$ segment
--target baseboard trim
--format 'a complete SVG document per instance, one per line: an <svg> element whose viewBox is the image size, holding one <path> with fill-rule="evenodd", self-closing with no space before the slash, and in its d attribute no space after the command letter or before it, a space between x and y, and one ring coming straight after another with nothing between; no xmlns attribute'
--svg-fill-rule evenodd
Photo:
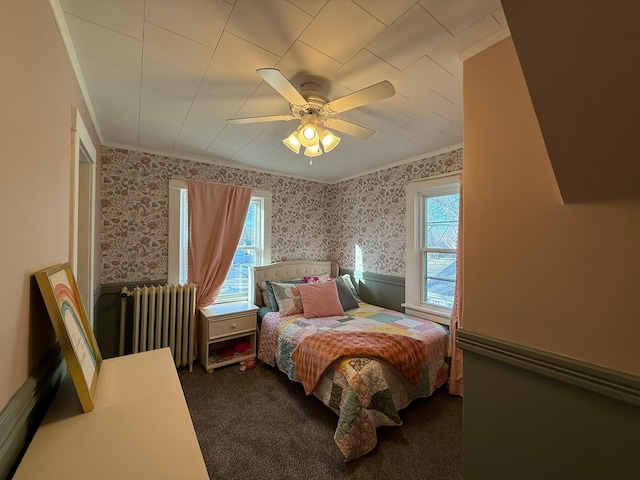
<svg viewBox="0 0 640 480"><path fill-rule="evenodd" d="M457 333L457 344L461 349L479 354L492 359L518 367L576 386L640 407L640 377L559 355L498 339L465 329L460 329Z"/></svg>
<svg viewBox="0 0 640 480"><path fill-rule="evenodd" d="M9 478L38 427L66 373L66 364L63 360L62 354L59 350L46 356L35 369L35 374L29 377L11 398L0 414L0 478Z"/></svg>

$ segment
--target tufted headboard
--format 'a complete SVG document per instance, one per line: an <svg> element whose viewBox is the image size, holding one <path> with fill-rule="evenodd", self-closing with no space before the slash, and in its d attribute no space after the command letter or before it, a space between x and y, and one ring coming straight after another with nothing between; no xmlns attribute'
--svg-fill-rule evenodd
<svg viewBox="0 0 640 480"><path fill-rule="evenodd" d="M337 276L339 270L337 262L327 261L290 260L286 261L278 262L263 266L254 267L251 271L252 277L249 284L249 298L253 299L253 303L258 306L262 306L263 302L261 293L257 283L268 280L275 281L288 280L307 276L328 275Z"/></svg>

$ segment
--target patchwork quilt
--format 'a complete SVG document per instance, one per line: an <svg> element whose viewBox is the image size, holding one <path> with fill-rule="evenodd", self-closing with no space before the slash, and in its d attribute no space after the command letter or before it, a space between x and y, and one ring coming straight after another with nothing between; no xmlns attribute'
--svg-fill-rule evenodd
<svg viewBox="0 0 640 480"><path fill-rule="evenodd" d="M340 416L333 438L348 462L371 451L377 443L376 428L382 425L401 425L402 421L398 412L416 398L429 396L437 388L445 383L448 377L450 339L447 327L432 322L361 302L360 308L349 310L345 316L307 319L300 315L282 316L277 312L267 313L263 318L260 336L258 358L272 366L276 366L292 380L302 382L301 371L314 371L312 384L308 382L309 391ZM374 337L408 337L396 343L411 349L421 345L424 350L405 357L400 364L369 349L360 354L348 347L334 359L336 351L340 351L340 339L348 336L361 337L363 332L372 332ZM334 346L328 349L332 354L319 354L318 366L300 366L300 349L294 356L294 351L308 339L307 346L322 345L323 338ZM405 360L412 356L417 363L410 367ZM312 346L311 353L306 352L306 362L314 355ZM365 342L369 348L377 341Z"/></svg>

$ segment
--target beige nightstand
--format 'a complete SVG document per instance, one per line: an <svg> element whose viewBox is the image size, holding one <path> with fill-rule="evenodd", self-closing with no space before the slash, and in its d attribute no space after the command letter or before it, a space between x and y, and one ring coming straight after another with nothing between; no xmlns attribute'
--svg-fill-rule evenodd
<svg viewBox="0 0 640 480"><path fill-rule="evenodd" d="M220 367L256 357L256 332L258 307L249 302L233 302L213 305L200 310L200 331L199 355L200 361L208 373Z"/></svg>

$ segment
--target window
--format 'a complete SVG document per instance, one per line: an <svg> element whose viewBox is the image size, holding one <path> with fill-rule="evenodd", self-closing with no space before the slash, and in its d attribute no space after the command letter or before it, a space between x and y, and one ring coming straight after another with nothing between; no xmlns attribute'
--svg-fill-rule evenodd
<svg viewBox="0 0 640 480"><path fill-rule="evenodd" d="M441 322L450 317L455 293L459 210L460 206L459 189L460 175L455 173L411 183L407 186L407 233L405 301L404 306L408 313Z"/></svg>
<svg viewBox="0 0 640 480"><path fill-rule="evenodd" d="M215 303L220 303L229 301L244 300L248 299L249 287L250 269L255 266L264 264L263 232L264 204L264 198L254 196L251 200L243 229L233 261L232 265Z"/></svg>
<svg viewBox="0 0 640 480"><path fill-rule="evenodd" d="M456 277L456 257L458 234L459 193L446 194L430 196L421 194L421 205L423 209L423 219L424 231L421 248L422 258L422 303L452 309Z"/></svg>
<svg viewBox="0 0 640 480"><path fill-rule="evenodd" d="M215 303L221 303L248 299L250 270L253 266L266 264L270 263L270 243L271 193L263 190L254 190L239 243L229 272ZM169 198L169 283L185 284L187 280L188 268L187 248L188 244L188 207L186 182L179 180L170 180Z"/></svg>

